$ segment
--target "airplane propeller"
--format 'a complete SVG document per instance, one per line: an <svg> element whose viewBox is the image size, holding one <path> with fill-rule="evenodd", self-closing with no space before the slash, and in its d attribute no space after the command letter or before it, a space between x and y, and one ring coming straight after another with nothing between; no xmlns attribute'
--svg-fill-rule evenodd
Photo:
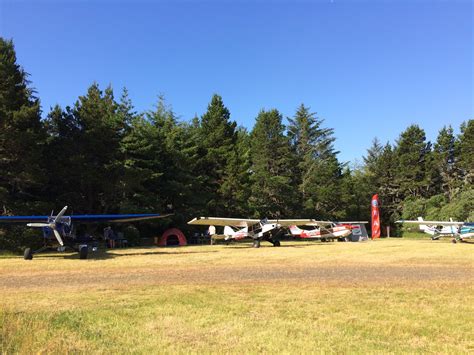
<svg viewBox="0 0 474 355"><path fill-rule="evenodd" d="M51 223L28 223L27 225L28 227L39 228L46 228L44 227L50 228L53 232L56 238L61 246L64 246L64 243L59 232L57 228L57 224L65 213L68 207L69 206L65 206L58 214Z"/></svg>

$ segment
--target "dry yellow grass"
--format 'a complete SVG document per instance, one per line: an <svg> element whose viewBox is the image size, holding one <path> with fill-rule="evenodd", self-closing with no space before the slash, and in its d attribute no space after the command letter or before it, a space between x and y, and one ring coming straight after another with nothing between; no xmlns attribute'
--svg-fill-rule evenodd
<svg viewBox="0 0 474 355"><path fill-rule="evenodd" d="M283 243L282 248L266 247L251 249L248 245L171 248L149 248L120 250L99 254L97 259L79 260L75 254L37 256L31 263L18 258L0 258L0 342L2 352L96 352L179 353L200 352L290 353L327 352L474 352L474 338L471 327L474 322L474 245L424 240L402 240L392 239L365 243Z"/></svg>

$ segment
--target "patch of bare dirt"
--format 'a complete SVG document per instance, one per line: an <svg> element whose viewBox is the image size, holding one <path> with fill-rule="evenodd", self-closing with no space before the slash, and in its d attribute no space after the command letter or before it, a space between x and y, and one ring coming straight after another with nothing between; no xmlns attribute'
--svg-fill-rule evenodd
<svg viewBox="0 0 474 355"><path fill-rule="evenodd" d="M355 286L367 284L412 284L421 286L425 283L452 283L474 285L474 274L472 269L466 268L439 266L385 266L369 267L349 265L319 266L301 267L269 266L265 265L251 268L208 267L178 268L133 268L125 269L121 272L116 270L97 270L97 272L49 270L33 275L13 273L0 275L0 291L24 289L51 288L78 288L117 287L143 285L160 285L164 284L187 285L244 283L286 283L294 281L300 283L321 283L336 284L340 286Z"/></svg>

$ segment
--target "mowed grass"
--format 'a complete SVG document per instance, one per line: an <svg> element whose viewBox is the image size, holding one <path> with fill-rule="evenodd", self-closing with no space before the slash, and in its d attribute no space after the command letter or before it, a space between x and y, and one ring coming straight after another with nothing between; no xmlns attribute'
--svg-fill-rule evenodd
<svg viewBox="0 0 474 355"><path fill-rule="evenodd" d="M363 243L284 243L281 248L267 247L253 249L246 245L127 249L99 254L97 259L79 260L75 254L39 255L32 262L13 257L0 258L0 335L1 351L7 353L62 353L67 352L120 353L125 352L148 353L232 353L387 352L434 352L466 353L474 351L474 245L425 240L392 239Z"/></svg>

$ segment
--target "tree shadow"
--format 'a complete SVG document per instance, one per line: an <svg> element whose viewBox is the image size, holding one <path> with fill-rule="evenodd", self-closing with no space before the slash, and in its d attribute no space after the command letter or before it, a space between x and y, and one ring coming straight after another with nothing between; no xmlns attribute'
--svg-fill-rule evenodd
<svg viewBox="0 0 474 355"><path fill-rule="evenodd" d="M252 244L251 243L247 244L237 245L224 245L225 248L238 249L245 249L250 248L254 249L269 248L278 248L276 249L283 248L301 248L312 247L313 245L320 246L324 246L333 244L335 243L320 243L316 242L313 244L296 245L292 244L282 244L278 247L276 247L270 244L268 245L261 245L260 248L254 248Z"/></svg>
<svg viewBox="0 0 474 355"><path fill-rule="evenodd" d="M182 250L178 251L166 251L163 249L176 248L184 248L182 247L150 247L148 251L136 252L132 252L133 248L102 249L95 252L89 251L87 260L102 260L111 259L128 256L162 255L175 255L198 254L205 254L218 252L217 250L195 251ZM79 259L79 253L72 253L68 252L64 254L56 252L43 252L35 255L34 258L47 258L70 259ZM119 252L120 250L125 251L131 250L129 252ZM140 247L140 249L145 249L147 248Z"/></svg>

